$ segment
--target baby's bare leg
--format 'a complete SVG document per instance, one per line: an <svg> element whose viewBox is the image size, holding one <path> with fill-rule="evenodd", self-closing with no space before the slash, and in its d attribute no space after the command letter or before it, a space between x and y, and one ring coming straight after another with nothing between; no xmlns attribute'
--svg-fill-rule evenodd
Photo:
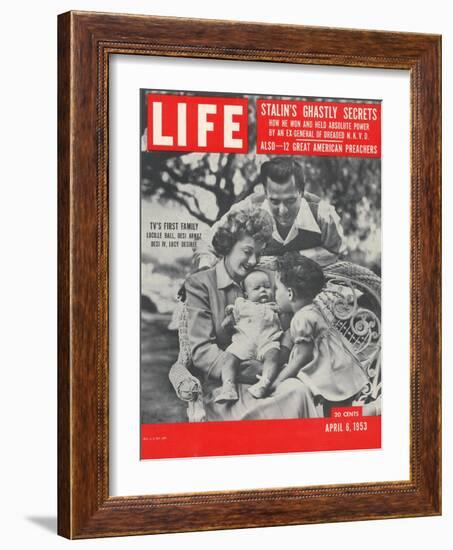
<svg viewBox="0 0 453 550"><path fill-rule="evenodd" d="M233 362L226 362L222 367L221 375L222 383L223 385L227 382L235 383L236 379L236 369L237 365Z"/></svg>
<svg viewBox="0 0 453 550"><path fill-rule="evenodd" d="M301 368L309 362L313 357L313 342L301 342L294 345L292 353L288 362L278 374L276 378L272 384L271 391L275 391L275 390L279 384L288 378L296 377Z"/></svg>
<svg viewBox="0 0 453 550"><path fill-rule="evenodd" d="M275 379L277 375L279 370L279 366L280 350L274 348L269 350L264 354L263 373L263 377L269 380L269 384Z"/></svg>
<svg viewBox="0 0 453 550"><path fill-rule="evenodd" d="M227 358L222 366L221 373L222 386L219 389L214 399L215 402L220 403L230 401L235 401L239 399L236 386L236 372L240 362L238 358L232 354L228 354Z"/></svg>
<svg viewBox="0 0 453 550"><path fill-rule="evenodd" d="M280 350L278 349L272 348L265 353L263 357L263 369L261 379L247 390L256 398L262 398L267 394L272 382L278 374Z"/></svg>

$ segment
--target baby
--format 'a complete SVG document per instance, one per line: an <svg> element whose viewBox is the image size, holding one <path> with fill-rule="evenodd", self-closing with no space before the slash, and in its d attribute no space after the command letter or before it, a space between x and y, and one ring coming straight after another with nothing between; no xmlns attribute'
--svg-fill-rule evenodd
<svg viewBox="0 0 453 550"><path fill-rule="evenodd" d="M264 397L277 374L279 367L280 338L283 332L279 321L279 309L274 300L273 289L269 274L265 270L254 269L243 279L244 298L238 297L233 305L227 306L226 311L227 315L226 322L233 321L235 330L231 344L226 350L242 361L253 359L264 362L262 374L258 382L248 388L249 393L256 398ZM215 402L233 401L238 399L235 367L225 366L222 370L222 386L215 398Z"/></svg>

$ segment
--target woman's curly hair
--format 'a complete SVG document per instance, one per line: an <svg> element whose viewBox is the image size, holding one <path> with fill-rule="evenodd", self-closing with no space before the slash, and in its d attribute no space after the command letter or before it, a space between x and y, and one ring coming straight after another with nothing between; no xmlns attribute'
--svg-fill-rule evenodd
<svg viewBox="0 0 453 550"><path fill-rule="evenodd" d="M270 240L273 230L273 225L272 218L269 213L259 207L253 206L243 208L231 211L226 215L226 219L217 229L212 240L212 244L215 251L219 256L226 256L231 250L237 241L246 235L250 236L260 243L265 244Z"/></svg>
<svg viewBox="0 0 453 550"><path fill-rule="evenodd" d="M324 274L320 265L314 261L304 256L297 252L288 252L278 259L278 270L280 274L280 279L283 285L288 288L292 288L298 297L303 297L310 300L314 299L321 291L325 284L325 279Z"/></svg>

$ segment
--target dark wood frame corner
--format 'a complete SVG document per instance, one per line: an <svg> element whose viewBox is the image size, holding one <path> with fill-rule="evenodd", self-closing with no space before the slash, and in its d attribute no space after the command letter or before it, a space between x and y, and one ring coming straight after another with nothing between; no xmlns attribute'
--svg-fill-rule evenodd
<svg viewBox="0 0 453 550"><path fill-rule="evenodd" d="M58 227L59 276L58 421L58 533L69 538L80 538L371 519L436 515L441 514L441 334L440 330L441 274L441 37L432 35L324 28L79 12L70 12L59 16L58 38L59 54L58 153L59 206ZM410 481L226 492L124 497L109 496L108 349L108 105L109 56L113 54L207 58L410 70L411 102L411 371Z"/></svg>

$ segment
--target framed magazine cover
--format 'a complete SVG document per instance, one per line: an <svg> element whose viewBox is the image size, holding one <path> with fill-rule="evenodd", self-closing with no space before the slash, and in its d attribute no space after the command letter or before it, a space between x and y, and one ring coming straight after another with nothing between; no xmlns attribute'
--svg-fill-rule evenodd
<svg viewBox="0 0 453 550"><path fill-rule="evenodd" d="M77 538L433 515L441 514L440 431L440 37L429 35L77 12L59 15L59 534Z"/></svg>

